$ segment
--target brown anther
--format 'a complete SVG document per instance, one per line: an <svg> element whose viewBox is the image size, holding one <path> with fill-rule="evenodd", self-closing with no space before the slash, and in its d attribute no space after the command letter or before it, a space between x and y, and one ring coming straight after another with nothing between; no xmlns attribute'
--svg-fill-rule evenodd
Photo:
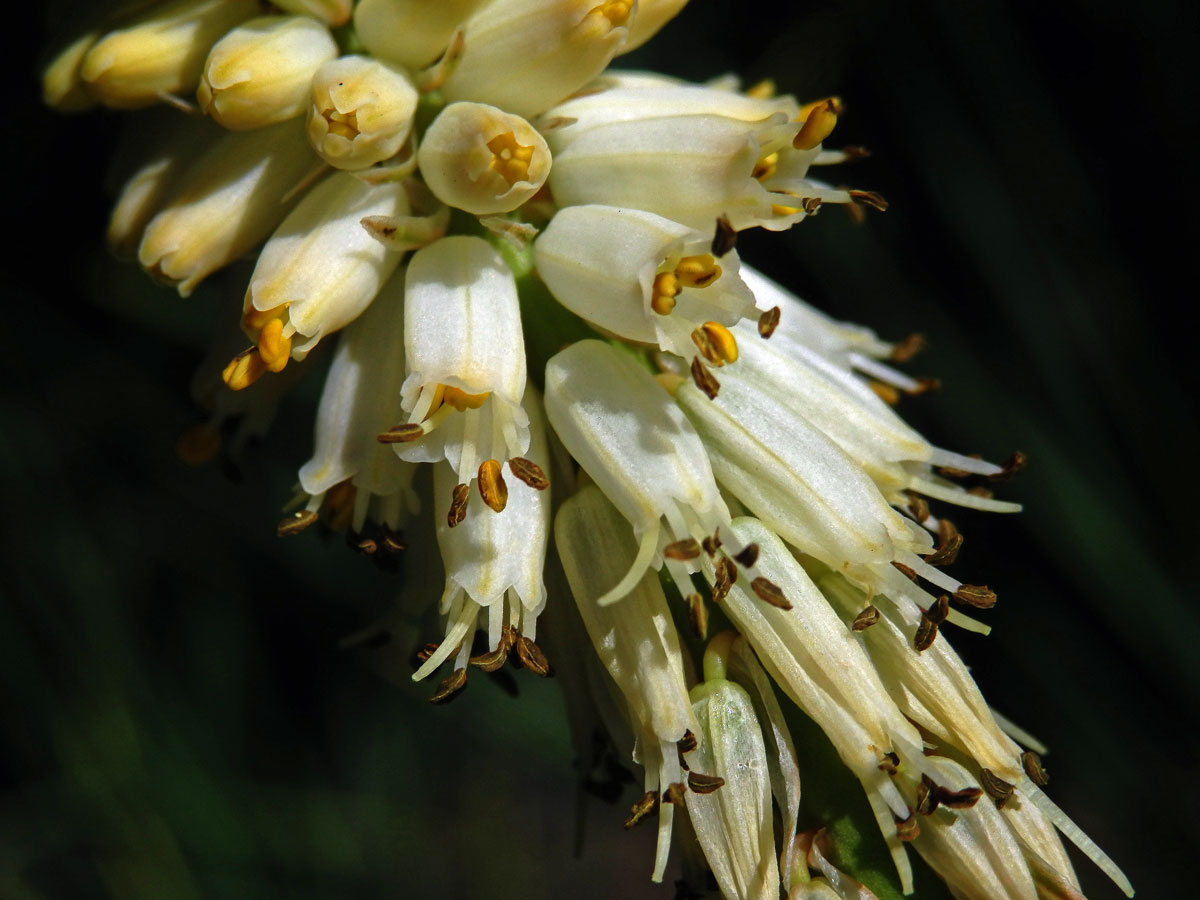
<svg viewBox="0 0 1200 900"><path fill-rule="evenodd" d="M871 153L867 148L859 145L852 145L841 148L841 152L846 156L846 162L854 161L870 157Z"/></svg>
<svg viewBox="0 0 1200 900"><path fill-rule="evenodd" d="M994 497L994 492L988 488L981 486L974 486L967 489L966 493L978 497L986 499L990 499Z"/></svg>
<svg viewBox="0 0 1200 900"><path fill-rule="evenodd" d="M922 523L928 519L930 515L930 508L927 501L918 495L910 493L909 498L908 510L916 522Z"/></svg>
<svg viewBox="0 0 1200 900"><path fill-rule="evenodd" d="M893 406L899 403L902 394L892 385L873 379L868 381L868 387L881 399L886 403Z"/></svg>
<svg viewBox="0 0 1200 900"><path fill-rule="evenodd" d="M397 553L402 552L407 549L407 545L401 536L391 529L387 524L381 525L381 543L384 550L390 553Z"/></svg>
<svg viewBox="0 0 1200 900"><path fill-rule="evenodd" d="M970 787L955 791L936 784L932 790L937 802L941 805L951 809L964 809L974 807L984 792L978 787Z"/></svg>
<svg viewBox="0 0 1200 900"><path fill-rule="evenodd" d="M909 396L918 396L941 389L941 382L938 378L929 376L923 376L916 379L916 386L906 391Z"/></svg>
<svg viewBox="0 0 1200 900"><path fill-rule="evenodd" d="M501 636L498 646L503 647L506 651L511 651L516 644L520 634L516 627L510 624L505 624L501 630Z"/></svg>
<svg viewBox="0 0 1200 900"><path fill-rule="evenodd" d="M710 794L724 786L725 780L719 776L711 775L695 772L689 772L687 779L688 785L693 792L700 794Z"/></svg>
<svg viewBox="0 0 1200 900"><path fill-rule="evenodd" d="M940 595L927 610L923 611L923 616L927 618L936 625L942 624L947 618L949 611L949 599L948 595Z"/></svg>
<svg viewBox="0 0 1200 900"><path fill-rule="evenodd" d="M704 538L702 542L702 547L704 551L710 558L714 556L716 552L722 545L719 535L719 529L712 535Z"/></svg>
<svg viewBox="0 0 1200 900"><path fill-rule="evenodd" d="M892 565L910 580L915 582L917 580L917 576L914 570L906 565L897 561L893 561Z"/></svg>
<svg viewBox="0 0 1200 900"><path fill-rule="evenodd" d="M737 233L726 216L722 215L716 221L716 230L710 248L712 255L718 257L724 256L735 248Z"/></svg>
<svg viewBox="0 0 1200 900"><path fill-rule="evenodd" d="M438 648L439 644L435 643L428 643L416 652L416 660L420 663L424 663L435 653Z"/></svg>
<svg viewBox="0 0 1200 900"><path fill-rule="evenodd" d="M1014 452L1004 464L1002 471L993 475L989 476L989 481L996 482L1001 482L1006 481L1022 471L1026 466L1028 462L1028 455L1019 450Z"/></svg>
<svg viewBox="0 0 1200 900"><path fill-rule="evenodd" d="M353 546L355 550L361 553L369 555L374 554L378 549L378 545L376 541L370 538L363 538L354 542Z"/></svg>
<svg viewBox="0 0 1200 900"><path fill-rule="evenodd" d="M690 369L693 380L696 385L710 400L715 399L718 395L720 384L703 364L699 357L694 357Z"/></svg>
<svg viewBox="0 0 1200 900"><path fill-rule="evenodd" d="M707 639L708 627L708 611L707 606L700 594L689 594L687 598L689 624L694 635L702 641Z"/></svg>
<svg viewBox="0 0 1200 900"><path fill-rule="evenodd" d="M681 753L686 753L694 751L698 745L698 741L691 729L685 731L684 735L677 743L678 748Z"/></svg>
<svg viewBox="0 0 1200 900"><path fill-rule="evenodd" d="M897 774L900 763L900 757L893 751L889 751L883 754L884 758L878 765L879 769L889 775L893 775Z"/></svg>
<svg viewBox="0 0 1200 900"><path fill-rule="evenodd" d="M955 561L963 543L963 538L961 534L955 532L940 543L933 552L924 557L926 562L935 566L942 566L951 564Z"/></svg>
<svg viewBox="0 0 1200 900"><path fill-rule="evenodd" d="M933 644L938 632L938 625L930 619L923 613L920 625L918 627L914 636L913 646L918 652L922 652L926 650Z"/></svg>
<svg viewBox="0 0 1200 900"><path fill-rule="evenodd" d="M804 198L801 202L801 207L805 213L810 215L815 213L822 204L823 201L819 198L815 197L810 197L808 198Z"/></svg>
<svg viewBox="0 0 1200 900"><path fill-rule="evenodd" d="M678 806L684 805L684 796L686 789L686 785L680 781L669 785L663 796L663 801Z"/></svg>
<svg viewBox="0 0 1200 900"><path fill-rule="evenodd" d="M412 423L395 425L387 431L377 435L377 440L381 443L401 443L410 442L420 438L426 433L420 424Z"/></svg>
<svg viewBox="0 0 1200 900"><path fill-rule="evenodd" d="M719 603L725 599L737 577L736 567L728 558L722 555L715 561L715 576L712 597L713 601Z"/></svg>
<svg viewBox="0 0 1200 900"><path fill-rule="evenodd" d="M921 780L916 789L916 795L917 805L915 811L918 815L927 816L935 812L940 802L938 794L938 785L926 774L922 774Z"/></svg>
<svg viewBox="0 0 1200 900"><path fill-rule="evenodd" d="M997 599L997 594L985 586L963 584L953 595L954 599L980 609L987 609L995 606Z"/></svg>
<svg viewBox="0 0 1200 900"><path fill-rule="evenodd" d="M1046 786L1049 781L1049 777L1048 773L1042 764L1040 756L1033 751L1027 750L1021 754L1021 762L1024 770L1031 780L1036 784L1040 786Z"/></svg>
<svg viewBox="0 0 1200 900"><path fill-rule="evenodd" d="M751 543L744 547L742 551L734 555L734 560L744 568L750 568L755 564L759 555L759 545Z"/></svg>
<svg viewBox="0 0 1200 900"><path fill-rule="evenodd" d="M478 471L478 487L480 495L487 506L497 513L501 512L506 508L508 497L508 489L503 477L500 463L494 459L489 459L480 464Z"/></svg>
<svg viewBox="0 0 1200 900"><path fill-rule="evenodd" d="M500 642L495 650L469 658L470 664L488 673L494 672L502 668L508 657L508 648L504 646L503 642Z"/></svg>
<svg viewBox="0 0 1200 900"><path fill-rule="evenodd" d="M752 580L751 587L756 596L770 605L783 610L792 610L792 605L778 586L764 577L759 576Z"/></svg>
<svg viewBox="0 0 1200 900"><path fill-rule="evenodd" d="M447 515L447 523L450 528L458 526L465 519L469 497L469 488L467 484L460 483L453 488L452 499Z"/></svg>
<svg viewBox="0 0 1200 900"><path fill-rule="evenodd" d="M923 335L916 332L907 336L893 345L892 352L888 358L890 362L901 364L908 362L927 347L927 342Z"/></svg>
<svg viewBox="0 0 1200 900"><path fill-rule="evenodd" d="M854 200L869 206L879 211L886 211L889 206L888 201L876 192L872 191L854 190L850 190L849 195Z"/></svg>
<svg viewBox="0 0 1200 900"><path fill-rule="evenodd" d="M713 345L708 334L704 328L698 327L692 331L691 338L703 357L711 364L715 366L722 366L724 363L718 354L716 349Z"/></svg>
<svg viewBox="0 0 1200 900"><path fill-rule="evenodd" d="M540 677L549 677L552 673L552 669L545 655L535 643L527 637L521 635L516 638L516 648L519 661L529 670Z"/></svg>
<svg viewBox="0 0 1200 900"><path fill-rule="evenodd" d="M980 778L980 783L984 790L993 800L998 808L1003 808L1014 792L1014 785L1000 778L988 768L982 768Z"/></svg>
<svg viewBox="0 0 1200 900"><path fill-rule="evenodd" d="M467 671L464 667L453 671L451 675L442 681L433 695L429 698L429 702L435 704L447 703L459 694L467 684Z"/></svg>
<svg viewBox="0 0 1200 900"><path fill-rule="evenodd" d="M307 528L317 521L318 515L316 511L306 509L297 511L279 522L277 526L277 536L282 537L294 535L299 533Z"/></svg>
<svg viewBox="0 0 1200 900"><path fill-rule="evenodd" d="M935 469L937 474L945 478L955 480L961 480L970 477L972 473L966 470L950 466L940 466ZM970 454L969 457L975 459L981 459L981 454Z"/></svg>
<svg viewBox="0 0 1200 900"><path fill-rule="evenodd" d="M762 338L766 339L770 338L778 326L781 316L781 312L780 307L776 306L760 314L757 326L758 332Z"/></svg>
<svg viewBox="0 0 1200 900"><path fill-rule="evenodd" d="M659 802L659 795L657 791L648 791L631 807L630 814L623 823L626 830L631 829L637 825L657 807Z"/></svg>
<svg viewBox="0 0 1200 900"><path fill-rule="evenodd" d="M856 632L860 632L877 623L880 618L880 612L874 605L868 605L856 615L851 625L852 630Z"/></svg>
<svg viewBox="0 0 1200 900"><path fill-rule="evenodd" d="M508 462L510 470L516 478L535 490L541 491L549 487L550 482L542 468L532 461L522 457L513 457Z"/></svg>
<svg viewBox="0 0 1200 900"><path fill-rule="evenodd" d="M694 538L688 538L668 544L663 550L664 558L675 560L688 560L697 558L700 554L701 550L699 543Z"/></svg>
<svg viewBox="0 0 1200 900"><path fill-rule="evenodd" d="M920 832L920 826L915 812L910 809L910 814L907 818L902 820L894 817L897 831L897 835L902 842L910 842L919 836Z"/></svg>

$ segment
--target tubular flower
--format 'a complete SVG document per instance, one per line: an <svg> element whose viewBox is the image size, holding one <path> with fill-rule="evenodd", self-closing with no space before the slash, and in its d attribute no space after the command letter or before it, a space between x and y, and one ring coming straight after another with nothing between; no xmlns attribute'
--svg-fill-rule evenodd
<svg viewBox="0 0 1200 900"><path fill-rule="evenodd" d="M541 676L562 675L584 783L614 798L621 790L613 769L641 768L643 786L625 826L658 816L652 879L666 878L674 843L683 844L687 887L704 890L707 870L728 900L870 898L874 873L847 865L817 812L801 804L802 769L821 779L822 763L796 751L784 718L803 715L820 728L865 795L872 813L858 838L887 846L901 890L912 891L910 844L959 897L1002 900L1079 895L1060 834L1074 842L1129 894L1122 872L1051 800L1033 741L993 714L945 633L951 625L988 633L975 616L997 602L993 590L949 574L964 538L945 511L1017 512L984 488L1017 472L1021 454L1002 465L937 447L899 417L894 404L933 385L900 370L921 344L915 336L892 344L866 328L833 320L739 260L735 239L743 229L788 230L830 203L887 207L876 193L827 187L809 173L862 154L825 147L844 110L836 97L807 103L726 77L700 86L653 73L606 70L611 60L647 40L685 4L679 0L278 0L179 0L148 4L65 41L43 76L46 102L64 111L161 106L132 117L131 143L142 150L111 214L108 243L184 296L246 254L256 253L192 386L209 417L179 439L179 456L197 464L264 432L289 387L320 367L305 358L330 351L309 458L278 533L290 537L319 521L388 569L413 540L442 562L409 559L400 612L440 639L417 650L416 680L442 673L431 700L445 703L465 688L472 667L493 673L507 662ZM592 779L607 760L611 784Z"/></svg>

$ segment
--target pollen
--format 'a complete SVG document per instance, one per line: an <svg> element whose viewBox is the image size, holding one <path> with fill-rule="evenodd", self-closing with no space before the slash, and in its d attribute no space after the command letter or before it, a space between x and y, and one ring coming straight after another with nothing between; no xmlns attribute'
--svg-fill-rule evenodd
<svg viewBox="0 0 1200 900"><path fill-rule="evenodd" d="M490 168L496 171L511 185L521 181L528 181L529 167L536 148L532 145L523 145L518 142L513 131L508 131L492 138L486 145L492 153L492 158L489 164Z"/></svg>
<svg viewBox="0 0 1200 900"><path fill-rule="evenodd" d="M222 372L222 380L231 390L238 391L245 389L254 383L268 371L268 365L263 359L257 347L251 347L234 357L226 366Z"/></svg>
<svg viewBox="0 0 1200 900"><path fill-rule="evenodd" d="M681 284L686 287L703 288L720 278L722 272L721 268L712 255L708 254L683 257L676 266L675 273Z"/></svg>
<svg viewBox="0 0 1200 900"><path fill-rule="evenodd" d="M838 115L842 108L840 100L834 97L811 104L802 109L800 114L805 122L793 140L793 147L802 150L810 150L816 147L830 135L837 123Z"/></svg>
<svg viewBox="0 0 1200 900"><path fill-rule="evenodd" d="M284 321L280 318L273 318L262 329L259 334L257 348L265 366L269 371L277 373L282 371L286 366L291 353L292 340L290 336L284 336L283 331Z"/></svg>
<svg viewBox="0 0 1200 900"><path fill-rule="evenodd" d="M672 311L676 303L675 298L681 289L677 278L674 272L664 272L658 274L654 279L650 304L652 310L660 315L667 315Z"/></svg>
<svg viewBox="0 0 1200 900"><path fill-rule="evenodd" d="M502 474L500 463L494 459L489 459L482 463L478 470L478 486L480 495L486 504L495 512L499 513L505 509L508 499L508 490Z"/></svg>

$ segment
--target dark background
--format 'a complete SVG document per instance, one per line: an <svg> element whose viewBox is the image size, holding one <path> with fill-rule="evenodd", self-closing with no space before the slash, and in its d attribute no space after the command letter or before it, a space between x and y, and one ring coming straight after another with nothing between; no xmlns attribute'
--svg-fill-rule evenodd
<svg viewBox="0 0 1200 900"><path fill-rule="evenodd" d="M5 130L8 225L4 320L0 329L0 463L4 476L0 584L0 700L4 734L0 799L0 898L377 897L671 897L648 883L651 833L621 831L622 808L591 803L583 857L573 858L571 753L556 685L522 677L517 701L483 682L447 709L424 703L429 687L381 677L367 657L337 649L337 642L385 610L399 583L333 541L274 538L278 510L309 451L314 380L286 401L274 431L233 466L184 467L172 453L177 435L200 419L186 388L216 318L236 308L246 271L236 271L183 300L108 259L101 241L109 198L102 187L117 128L115 116L56 117L38 107L34 57L47 38L40 22L10 24ZM697 1L632 61L697 80L733 71L809 99L838 92L849 108L830 143L866 144L875 155L836 176L886 195L893 207L857 228L835 208L783 235L744 234L742 256L824 308L894 338L920 330L931 346L909 369L942 377L940 393L904 402L903 413L939 445L1000 458L1021 447L1032 465L1004 494L1028 505L1020 517L956 514L967 541L955 574L998 589L991 638L951 633L992 703L1050 744L1051 795L1126 869L1143 897L1176 896L1200 835L1196 721L1200 658L1191 575L1196 537L1193 182L1197 7L1185 2L814 2L773 7ZM1120 895L1082 859L1082 882L1093 900ZM77 7L58 5L60 28Z"/></svg>

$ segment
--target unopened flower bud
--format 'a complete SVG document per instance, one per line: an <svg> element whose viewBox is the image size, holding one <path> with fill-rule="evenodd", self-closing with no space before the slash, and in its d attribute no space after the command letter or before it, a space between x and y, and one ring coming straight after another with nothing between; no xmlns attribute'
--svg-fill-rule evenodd
<svg viewBox="0 0 1200 900"><path fill-rule="evenodd" d="M442 89L448 100L474 100L489 103L527 117L537 115L584 85L601 72L625 41L634 5L630 0L493 0L465 23L465 50L462 58Z"/></svg>
<svg viewBox="0 0 1200 900"><path fill-rule="evenodd" d="M259 334L260 352L267 350L273 364L282 369L288 355L299 361L322 339L353 321L371 302L402 259L371 236L361 224L363 217L405 215L409 210L407 196L402 183L370 185L346 173L336 173L311 190L264 245L245 296L247 332ZM284 320L279 339L269 347L261 346L273 318Z"/></svg>
<svg viewBox="0 0 1200 900"><path fill-rule="evenodd" d="M366 49L373 55L417 69L432 63L446 48L455 29L488 0L440 0L436 4L424 0L360 0L354 11L355 30Z"/></svg>
<svg viewBox="0 0 1200 900"><path fill-rule="evenodd" d="M360 169L394 156L409 137L418 100L418 94L408 74L401 68L365 57L351 55L328 62L318 69L312 80L312 102L307 125L309 139L317 153L331 165L341 169Z"/></svg>
<svg viewBox="0 0 1200 900"><path fill-rule="evenodd" d="M156 6L122 29L108 33L93 45L83 60L80 75L88 91L105 105L117 108L139 108L159 102L164 95L187 96L195 91L210 47L226 32L259 11L259 4L253 0L176 0L161 6Z"/></svg>
<svg viewBox="0 0 1200 900"><path fill-rule="evenodd" d="M287 12L311 16L331 26L343 25L349 20L354 0L274 0L273 5Z"/></svg>
<svg viewBox="0 0 1200 900"><path fill-rule="evenodd" d="M295 123L283 123L273 127L240 134L225 134L197 161L165 207L147 224L138 252L139 262L159 278L177 286L181 295L186 296L209 274L242 256L269 234L291 208L285 199L317 162L309 153Z"/></svg>
<svg viewBox="0 0 1200 900"><path fill-rule="evenodd" d="M81 80L80 74L83 60L101 34L98 30L92 30L78 37L56 54L43 70L42 79L43 101L49 106L63 113L81 112L96 106L96 100L86 90Z"/></svg>
<svg viewBox="0 0 1200 900"><path fill-rule="evenodd" d="M523 118L484 104L460 101L447 106L423 135L418 155L422 175L432 192L446 204L476 215L484 215L507 212L517 208L539 190L550 171L551 157L545 139Z"/></svg>
<svg viewBox="0 0 1200 900"><path fill-rule="evenodd" d="M312 18L301 16L271 16L253 19L232 30L213 46L206 61L196 99L204 111L228 129L239 130L257 128L299 116L307 109L312 76L321 65L337 57L337 46L326 27Z"/></svg>

